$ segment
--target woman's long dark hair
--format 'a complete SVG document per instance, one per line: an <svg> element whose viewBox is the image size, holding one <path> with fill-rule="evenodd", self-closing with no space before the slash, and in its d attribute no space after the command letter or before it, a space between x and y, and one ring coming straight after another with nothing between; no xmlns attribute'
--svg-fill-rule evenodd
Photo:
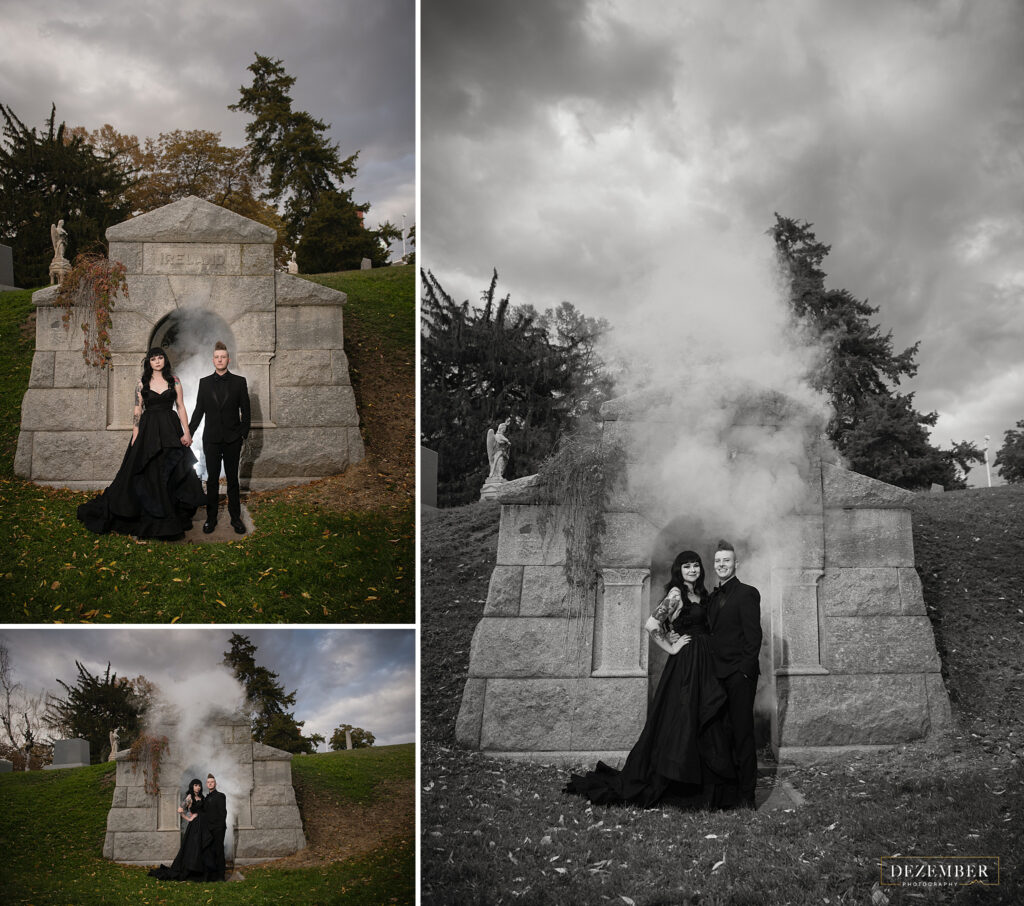
<svg viewBox="0 0 1024 906"><path fill-rule="evenodd" d="M153 347L147 353L143 362L142 383L145 388L149 388L153 372L150 362L151 357L158 356L164 356L164 366L161 373L169 387L174 387L174 377L171 362L164 349L160 347Z"/></svg>
<svg viewBox="0 0 1024 906"><path fill-rule="evenodd" d="M193 778L189 783L186 795L191 795L193 798L193 802L197 801L201 801L204 799L203 792L203 782L198 778ZM197 784L199 787L199 791L198 795L195 793L194 788Z"/></svg>
<svg viewBox="0 0 1024 906"><path fill-rule="evenodd" d="M705 569L701 557L695 551L687 550L678 554L672 563L669 582L665 585L665 594L669 593L673 587L678 588L682 596L684 604L688 602L686 586L681 574L681 569L684 564L696 562L700 568L698 577L694 584L694 590L699 597L702 603L708 598L708 592L705 585Z"/></svg>

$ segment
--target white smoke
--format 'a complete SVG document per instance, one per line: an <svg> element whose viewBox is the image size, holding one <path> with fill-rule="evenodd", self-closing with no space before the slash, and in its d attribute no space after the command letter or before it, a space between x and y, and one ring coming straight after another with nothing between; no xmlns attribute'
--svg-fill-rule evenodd
<svg viewBox="0 0 1024 906"><path fill-rule="evenodd" d="M176 784L182 798L191 779L197 778L202 782L205 796L207 773L215 775L217 787L226 797L228 831L225 837L225 855L230 859L233 853L233 830L238 812L238 803L249 796L251 784L251 766L240 764L225 744L220 719L245 707L245 690L226 666L218 665L205 669L191 669L185 678L159 689L148 729L152 733L167 733L172 760L181 765L180 777L167 776L163 781Z"/></svg>
<svg viewBox="0 0 1024 906"><path fill-rule="evenodd" d="M815 489L819 442L830 413L828 400L809 386L806 376L819 354L793 327L769 236L722 233L713 253L690 258L682 248L678 267L658 267L638 289L638 298L630 301L631 321L612 335L617 346L606 353L622 364L617 391L646 401L648 430L624 438L631 461L629 493L657 503L657 509L685 535L676 541L701 553L709 570L715 541L721 536L737 545L740 577L754 584L767 583L771 565L795 564L798 541L790 515L806 506Z"/></svg>

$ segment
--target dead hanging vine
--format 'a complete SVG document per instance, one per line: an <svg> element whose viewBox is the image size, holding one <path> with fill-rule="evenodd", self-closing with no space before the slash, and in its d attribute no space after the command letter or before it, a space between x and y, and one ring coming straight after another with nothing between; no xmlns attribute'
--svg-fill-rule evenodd
<svg viewBox="0 0 1024 906"><path fill-rule="evenodd" d="M72 312L77 309L83 309L83 320L80 325L83 332L83 358L90 365L109 369L111 361L110 343L111 311L119 294L128 299L128 291L125 265L120 262L112 262L104 255L95 251L76 255L73 267L62 280L54 303L56 307L63 309L62 319L65 329L69 329Z"/></svg>
<svg viewBox="0 0 1024 906"><path fill-rule="evenodd" d="M581 654L586 618L590 612L597 586L597 562L601 552L601 542L605 529L605 508L615 483L624 474L626 457L624 448L619 445L604 443L600 435L580 435L567 437L539 469L535 487L540 507L539 528L542 536L561 522L566 547L564 572L568 587L565 643L567 656L571 651Z"/></svg>
<svg viewBox="0 0 1024 906"><path fill-rule="evenodd" d="M154 795L158 794L160 789L159 782L162 757L169 747L169 741L167 736L154 736L142 734L135 740L130 748L127 760L137 766L141 762L143 767L144 777L144 788L146 792Z"/></svg>

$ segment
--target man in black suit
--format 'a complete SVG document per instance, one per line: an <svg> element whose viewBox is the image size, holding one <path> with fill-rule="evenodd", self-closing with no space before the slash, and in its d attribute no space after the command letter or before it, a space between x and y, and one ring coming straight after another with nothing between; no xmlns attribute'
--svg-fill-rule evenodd
<svg viewBox="0 0 1024 906"><path fill-rule="evenodd" d="M240 497L238 476L241 447L250 430L250 406L246 378L228 372L229 356L225 343L217 341L213 355L214 373L200 379L196 402L189 426L190 433L194 435L199 423L206 417L202 443L208 471L207 484L207 518L202 530L209 535L217 524L219 480L222 462L227 481L228 512L232 526L237 534L244 534L246 530L241 518Z"/></svg>
<svg viewBox="0 0 1024 906"><path fill-rule="evenodd" d="M753 707L759 672L759 655L762 639L760 616L760 595L757 589L741 582L736 575L736 556L734 547L727 541L718 541L714 560L714 568L719 580L709 599L710 642L714 657L715 671L727 694L727 705L733 732L733 757L737 768L740 806L755 808L755 794L757 771L756 746L754 736Z"/></svg>
<svg viewBox="0 0 1024 906"><path fill-rule="evenodd" d="M223 793L216 789L216 781L211 772L206 781L208 792L205 798L205 812L207 825L212 835L212 846L214 862L214 869L213 876L206 879L213 881L224 881L226 868L224 844L227 826L226 807L226 798Z"/></svg>

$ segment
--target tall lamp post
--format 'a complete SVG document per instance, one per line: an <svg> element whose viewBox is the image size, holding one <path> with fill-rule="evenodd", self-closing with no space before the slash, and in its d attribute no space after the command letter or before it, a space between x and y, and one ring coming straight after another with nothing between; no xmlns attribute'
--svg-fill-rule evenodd
<svg viewBox="0 0 1024 906"><path fill-rule="evenodd" d="M402 257L404 262L407 253L406 250L406 220L407 214L403 212L402 217L402 246L403 252Z"/></svg>
<svg viewBox="0 0 1024 906"><path fill-rule="evenodd" d="M988 487L992 488L991 473L988 452L990 440L990 435L984 435L985 446L983 447L987 478Z"/></svg>

